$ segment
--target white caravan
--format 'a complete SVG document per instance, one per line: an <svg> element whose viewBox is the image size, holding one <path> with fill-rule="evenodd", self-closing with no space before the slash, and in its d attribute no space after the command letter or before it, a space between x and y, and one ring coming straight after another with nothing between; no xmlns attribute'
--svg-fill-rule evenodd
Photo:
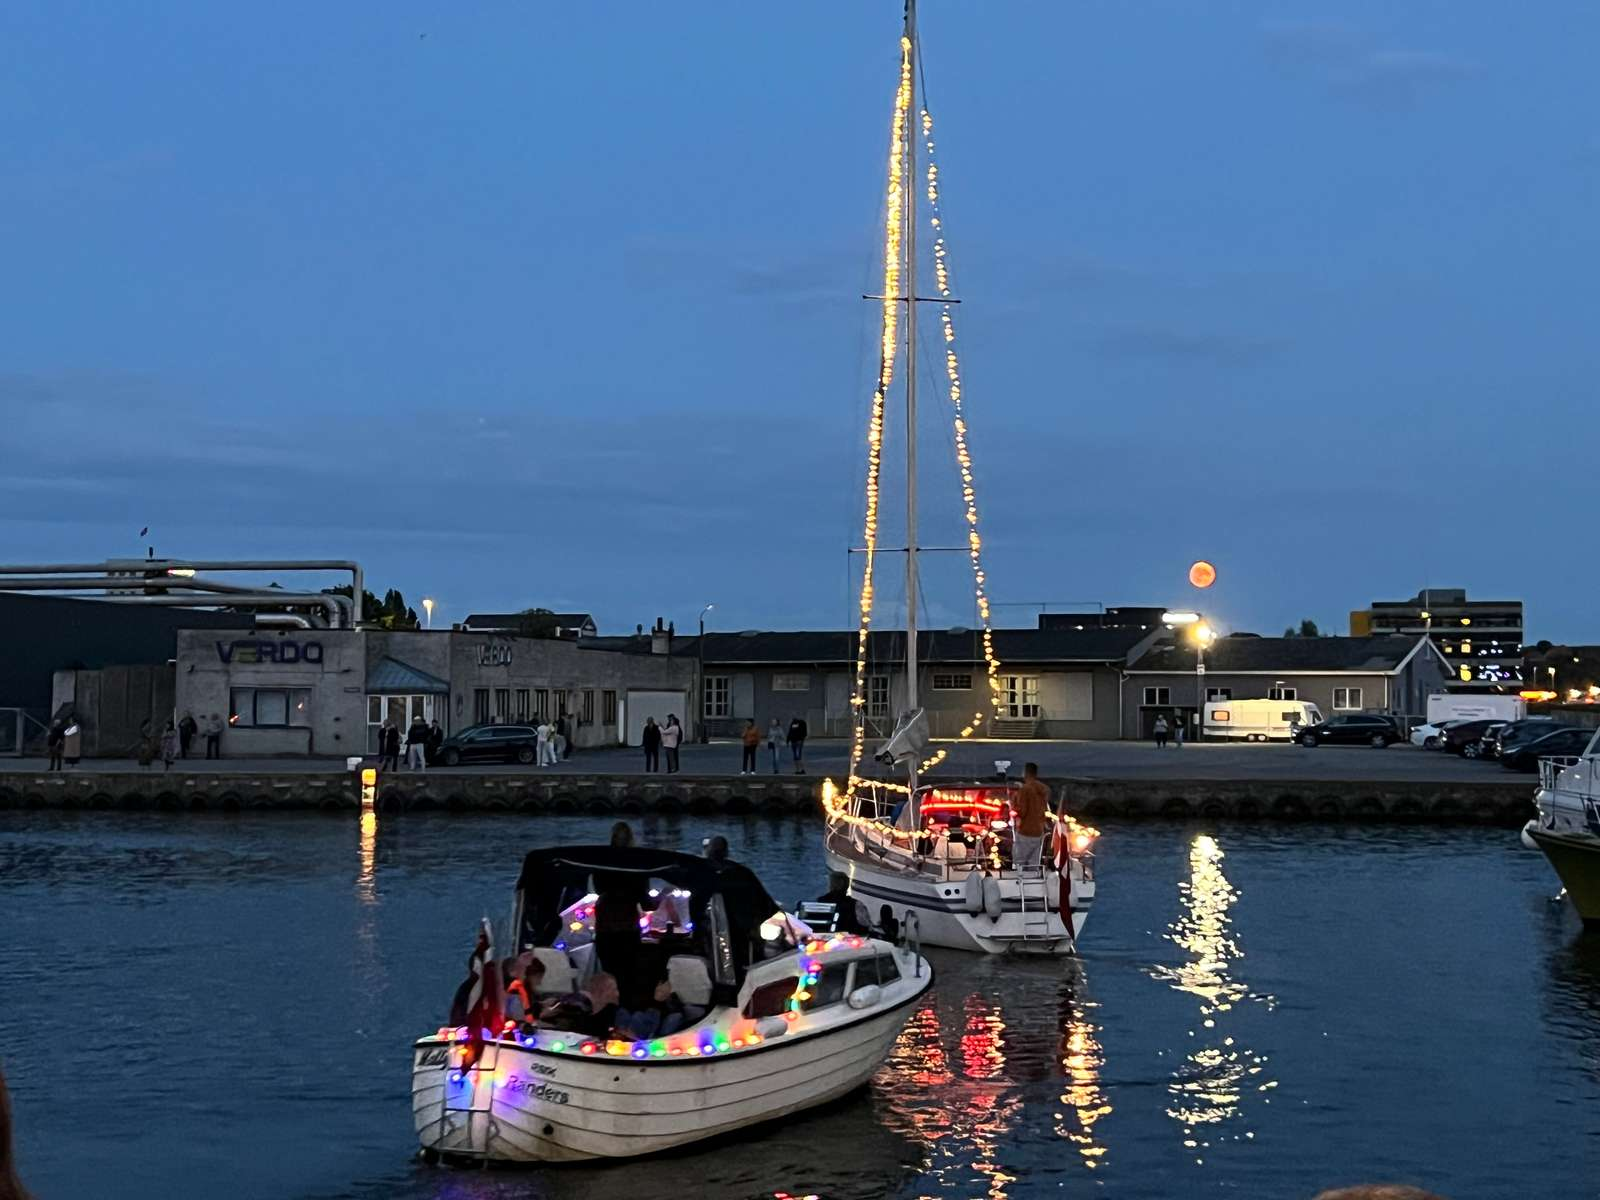
<svg viewBox="0 0 1600 1200"><path fill-rule="evenodd" d="M1324 719L1315 704L1298 700L1246 699L1207 702L1205 709L1204 736L1215 739L1261 742L1270 741L1293 741L1300 729L1319 723Z"/></svg>
<svg viewBox="0 0 1600 1200"><path fill-rule="evenodd" d="M1520 697L1508 695L1480 695L1435 693L1428 696L1426 709L1427 723L1436 726L1442 721L1455 720L1494 720L1510 722L1523 719L1526 715L1526 703Z"/></svg>

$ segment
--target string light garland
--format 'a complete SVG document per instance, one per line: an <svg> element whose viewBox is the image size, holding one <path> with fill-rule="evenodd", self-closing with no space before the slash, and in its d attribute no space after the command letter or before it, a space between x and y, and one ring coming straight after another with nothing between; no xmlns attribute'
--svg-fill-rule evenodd
<svg viewBox="0 0 1600 1200"><path fill-rule="evenodd" d="M913 52L910 38L901 37L900 77L893 110L888 166L882 290L879 376L872 400L868 436L868 462L865 512L863 525L864 569L860 595L857 654L852 704L854 731L848 772L853 783L865 748L865 695L869 637L873 607L881 458L886 400L892 384L898 350L902 244L906 214L904 163L912 90Z"/></svg>

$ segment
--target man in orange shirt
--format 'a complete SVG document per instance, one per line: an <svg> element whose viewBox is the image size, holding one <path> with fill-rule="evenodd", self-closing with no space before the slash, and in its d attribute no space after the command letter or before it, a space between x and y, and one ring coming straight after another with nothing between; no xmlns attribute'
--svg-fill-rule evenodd
<svg viewBox="0 0 1600 1200"><path fill-rule="evenodd" d="M1013 864L1019 869L1034 869L1040 866L1050 798L1049 788L1038 777L1037 764L1029 762L1024 767L1024 782L1012 800L1013 830Z"/></svg>

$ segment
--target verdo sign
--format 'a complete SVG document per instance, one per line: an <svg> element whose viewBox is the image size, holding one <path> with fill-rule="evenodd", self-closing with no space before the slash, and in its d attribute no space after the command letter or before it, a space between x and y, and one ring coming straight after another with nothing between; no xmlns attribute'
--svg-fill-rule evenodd
<svg viewBox="0 0 1600 1200"><path fill-rule="evenodd" d="M321 664L324 658L321 642L278 639L274 640L241 640L230 642L215 642L219 658L223 663L248 665L265 663L280 664Z"/></svg>

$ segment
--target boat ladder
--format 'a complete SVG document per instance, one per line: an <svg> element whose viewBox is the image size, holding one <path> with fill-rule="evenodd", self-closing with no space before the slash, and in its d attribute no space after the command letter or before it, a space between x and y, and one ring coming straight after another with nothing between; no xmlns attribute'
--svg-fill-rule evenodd
<svg viewBox="0 0 1600 1200"><path fill-rule="evenodd" d="M1052 928L1045 876L1042 866L1034 866L1018 869L1019 899L1022 918L1022 936L1024 940L1053 940L1058 936Z"/></svg>

